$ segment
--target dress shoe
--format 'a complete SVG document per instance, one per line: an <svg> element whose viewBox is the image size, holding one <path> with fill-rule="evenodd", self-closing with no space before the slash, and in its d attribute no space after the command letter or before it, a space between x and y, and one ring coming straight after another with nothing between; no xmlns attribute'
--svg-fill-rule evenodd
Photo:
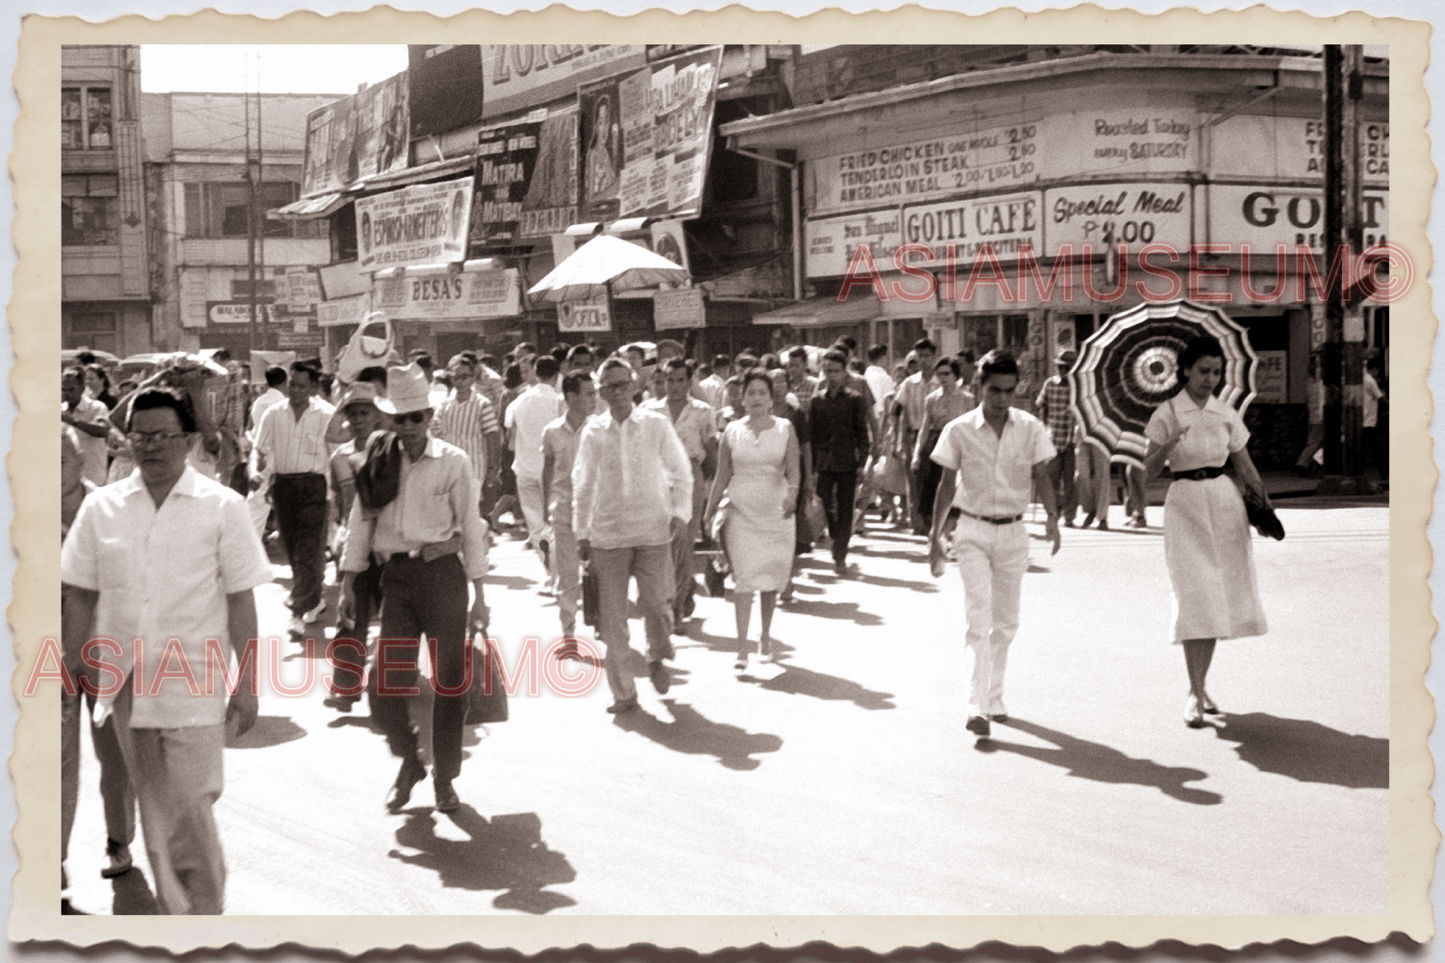
<svg viewBox="0 0 1445 963"><path fill-rule="evenodd" d="M106 879L117 877L131 869L133 864L129 846L112 839L107 842L107 864L101 871L101 876Z"/></svg>
<svg viewBox="0 0 1445 963"><path fill-rule="evenodd" d="M435 779L434 784L434 793L437 811L443 813L451 813L457 811L461 804L458 796L450 780Z"/></svg>
<svg viewBox="0 0 1445 963"><path fill-rule="evenodd" d="M1102 531L1109 531L1109 526L1108 522L1106 518L1101 517L1098 522L1098 529Z"/></svg>
<svg viewBox="0 0 1445 963"><path fill-rule="evenodd" d="M634 696L633 698L617 700L607 707L607 712L613 714L620 714L630 712L639 708L639 702Z"/></svg>
<svg viewBox="0 0 1445 963"><path fill-rule="evenodd" d="M403 762L395 782L389 793L387 800L387 809L392 812L397 812L410 801L412 789L426 774L425 768L418 759L408 759Z"/></svg>
<svg viewBox="0 0 1445 963"><path fill-rule="evenodd" d="M989 720L983 716L970 716L966 723L966 729L980 737L988 737L991 731Z"/></svg>
<svg viewBox="0 0 1445 963"><path fill-rule="evenodd" d="M1184 718L1186 725L1192 728L1202 728L1206 726L1202 707L1199 700L1191 693L1186 702L1184 713Z"/></svg>
<svg viewBox="0 0 1445 963"><path fill-rule="evenodd" d="M350 713L358 700L359 702L359 697L347 696L333 696L323 700L323 705L327 707L343 713Z"/></svg>
<svg viewBox="0 0 1445 963"><path fill-rule="evenodd" d="M660 660L649 662L649 676L653 686L658 693L665 695L670 690L671 680L666 668Z"/></svg>
<svg viewBox="0 0 1445 963"><path fill-rule="evenodd" d="M294 615L290 619L288 625L288 633L291 638L298 640L303 638L305 634L305 622L302 616Z"/></svg>

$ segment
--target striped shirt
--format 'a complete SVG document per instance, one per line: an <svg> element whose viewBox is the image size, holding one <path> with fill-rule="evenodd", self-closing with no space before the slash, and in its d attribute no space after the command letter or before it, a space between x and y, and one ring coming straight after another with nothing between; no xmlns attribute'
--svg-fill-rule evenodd
<svg viewBox="0 0 1445 963"><path fill-rule="evenodd" d="M326 429L334 412L333 406L315 397L311 397L299 420L295 417L294 410L289 402L276 405L266 410L262 417L257 433L256 450L266 456L268 467L278 475L307 473L326 474L329 466L330 447L325 440Z"/></svg>
<svg viewBox="0 0 1445 963"><path fill-rule="evenodd" d="M1052 442L1057 451L1064 451L1071 444L1073 433L1073 418L1070 408L1070 387L1062 378L1055 376L1046 381L1035 402L1037 415L1049 430Z"/></svg>
<svg viewBox="0 0 1445 963"><path fill-rule="evenodd" d="M473 389L465 400L459 400L455 391L437 407L432 431L436 437L463 450L469 457L475 476L484 479L488 469L486 435L500 434L501 428L494 408L486 397Z"/></svg>

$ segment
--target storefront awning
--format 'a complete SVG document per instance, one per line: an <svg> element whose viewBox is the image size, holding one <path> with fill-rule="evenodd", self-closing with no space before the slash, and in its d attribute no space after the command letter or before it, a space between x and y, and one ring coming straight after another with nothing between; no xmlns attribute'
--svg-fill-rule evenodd
<svg viewBox="0 0 1445 963"><path fill-rule="evenodd" d="M753 323L761 325L786 325L796 328L809 328L858 323L882 316L886 313L877 297L872 292L852 297L846 302L839 302L836 297L822 297L803 300L774 310L758 314L753 317Z"/></svg>
<svg viewBox="0 0 1445 963"><path fill-rule="evenodd" d="M286 219L300 221L316 219L329 216L350 201L354 195L348 192L325 194L310 198L306 198L267 212L267 217L273 219Z"/></svg>
<svg viewBox="0 0 1445 963"><path fill-rule="evenodd" d="M472 173L476 160L470 155L426 163L391 173L374 176L365 180L362 186L366 191L374 191L410 185L458 173Z"/></svg>

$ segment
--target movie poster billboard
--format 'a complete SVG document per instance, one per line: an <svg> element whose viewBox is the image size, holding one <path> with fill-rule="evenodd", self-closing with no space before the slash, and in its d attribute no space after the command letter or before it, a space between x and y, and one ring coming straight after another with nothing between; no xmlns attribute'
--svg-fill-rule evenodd
<svg viewBox="0 0 1445 963"><path fill-rule="evenodd" d="M408 159L408 74L404 71L356 94L310 112L307 121L302 188L306 197L345 190L372 176L405 169Z"/></svg>
<svg viewBox="0 0 1445 963"><path fill-rule="evenodd" d="M467 177L439 183L416 185L355 200L360 271L373 271L390 266L453 262L465 260L471 208L472 178Z"/></svg>
<svg viewBox="0 0 1445 963"><path fill-rule="evenodd" d="M475 192L472 220L472 242L479 245L510 245L524 238L539 238L561 233L577 220L577 109L551 113L537 112L521 122L480 130L475 171Z"/></svg>
<svg viewBox="0 0 1445 963"><path fill-rule="evenodd" d="M648 65L638 71L578 87L580 161L582 165L580 213L584 221L643 216L693 216L699 212L710 150L715 96L723 48L714 46Z"/></svg>

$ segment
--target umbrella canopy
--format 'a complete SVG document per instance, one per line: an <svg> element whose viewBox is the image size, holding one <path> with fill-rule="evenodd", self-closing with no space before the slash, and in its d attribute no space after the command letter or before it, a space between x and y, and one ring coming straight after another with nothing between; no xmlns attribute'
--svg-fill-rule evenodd
<svg viewBox="0 0 1445 963"><path fill-rule="evenodd" d="M611 235L601 235L592 239L572 253L527 292L549 301L581 301L602 294L618 291L656 287L664 283L686 283L690 277L688 271L675 263L640 246Z"/></svg>
<svg viewBox="0 0 1445 963"><path fill-rule="evenodd" d="M1079 357L1068 374L1074 410L1084 428L1086 439L1110 452L1112 460L1141 467L1149 445L1143 433L1152 412L1178 391L1177 358L1190 340L1203 334L1217 338L1224 351L1224 371L1216 396L1242 413L1254 396L1256 357L1245 329L1216 308L1183 301L1143 304L1110 318L1080 346Z"/></svg>

